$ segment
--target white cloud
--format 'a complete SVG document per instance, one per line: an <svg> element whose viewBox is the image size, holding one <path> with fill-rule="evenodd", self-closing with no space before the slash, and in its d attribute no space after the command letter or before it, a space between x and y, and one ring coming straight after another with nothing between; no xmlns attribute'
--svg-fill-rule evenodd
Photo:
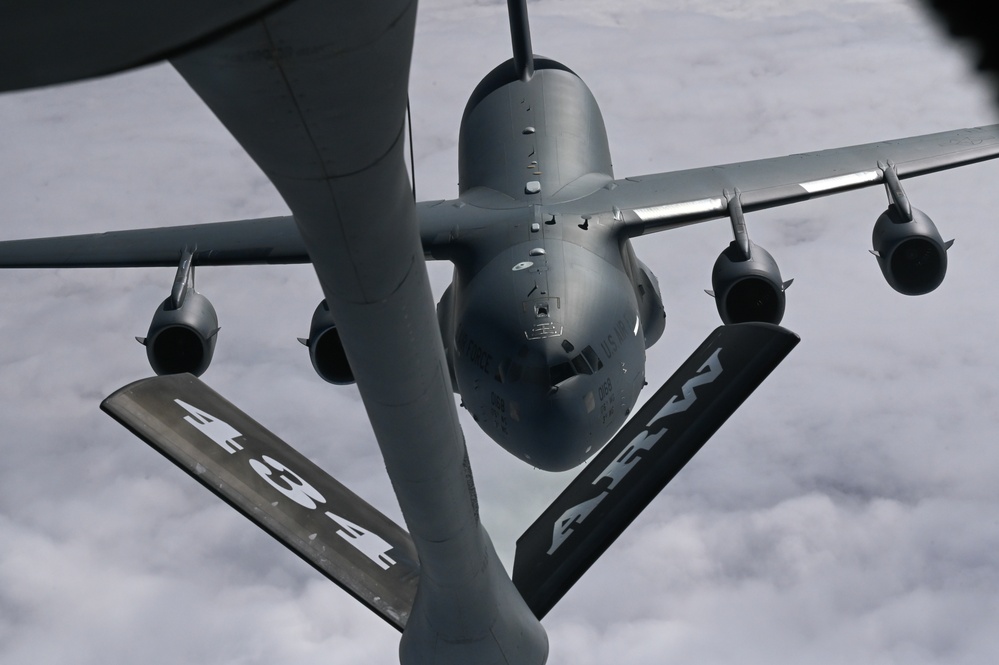
<svg viewBox="0 0 999 665"><path fill-rule="evenodd" d="M785 324L803 337L799 347L547 618L554 663L763 662L980 663L999 652L999 573L995 433L999 412L998 314L989 291L999 276L991 196L999 167L986 164L905 182L912 202L932 215L946 237L956 236L948 278L934 295L910 299L891 292L866 250L885 195L877 189L750 215L751 233L793 278ZM166 295L174 273L164 270L0 273L0 663L393 662L397 634L99 412L100 398L150 370L131 336L144 334L153 308ZM618 176L763 157L992 122L994 111L967 64L907 2L672 3L531 2L534 49L565 62L587 81L602 104ZM282 214L284 205L245 155L170 69L159 66L122 77L0 97L0 185L5 237L27 237ZM295 336L304 335L320 292L308 266L200 270L197 286L215 302L223 329L207 382L388 513L399 514L355 391L329 387L316 378ZM429 0L422 2L412 88L420 198L455 196L457 126L466 97L480 77L510 53L503 4ZM664 380L718 321L706 289L712 263L731 233L724 222L636 240L636 252L659 276L670 317L666 334L649 356L649 377ZM504 559L511 560L514 540L568 480L526 468L465 423L484 519ZM433 267L438 292L450 277L447 266Z"/></svg>

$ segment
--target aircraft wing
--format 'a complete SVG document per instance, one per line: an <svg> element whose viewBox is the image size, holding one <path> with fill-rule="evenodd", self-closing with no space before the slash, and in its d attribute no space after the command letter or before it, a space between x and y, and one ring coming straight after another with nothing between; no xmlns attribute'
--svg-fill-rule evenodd
<svg viewBox="0 0 999 665"><path fill-rule="evenodd" d="M0 268L107 268L130 267L176 267L185 248L191 248L195 265L206 266L309 263L310 259L308 249L291 215L265 218L54 237L4 241L0 242ZM455 201L429 201L417 203L417 216L420 222L421 238L426 258L445 258L447 245L459 222L460 210Z"/></svg>
<svg viewBox="0 0 999 665"><path fill-rule="evenodd" d="M883 183L883 168L893 164L900 180L999 157L999 124L760 160L627 178L614 181L595 193L571 205L585 205L594 210L619 210L618 219L624 226L626 235L634 236L727 216L727 195L739 191L743 211L749 212Z"/></svg>
<svg viewBox="0 0 999 665"><path fill-rule="evenodd" d="M618 220L631 237L727 216L727 195L738 190L744 213L883 183L883 168L893 164L900 180L999 157L999 124L887 141L752 161L624 178L568 205L588 211L619 211ZM191 248L196 266L309 263L309 252L291 215L267 218L0 242L0 268L176 267L184 248ZM449 243L457 234L502 212L476 209L478 215L469 215L460 199L418 202L416 208L422 245L426 259L448 259Z"/></svg>
<svg viewBox="0 0 999 665"><path fill-rule="evenodd" d="M259 219L170 227L131 230L92 234L0 242L0 267L11 268L148 267L164 266L176 267L185 248L192 249L196 265L229 265L279 263L306 263L310 259L292 216Z"/></svg>

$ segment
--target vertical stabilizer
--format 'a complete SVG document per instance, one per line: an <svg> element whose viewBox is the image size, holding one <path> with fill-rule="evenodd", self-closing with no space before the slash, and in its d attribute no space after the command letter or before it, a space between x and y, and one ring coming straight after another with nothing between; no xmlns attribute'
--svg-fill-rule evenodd
<svg viewBox="0 0 999 665"><path fill-rule="evenodd" d="M534 73L534 64L529 22L527 12L527 0L508 0L508 10L510 25L513 50L513 60L517 73L518 78L523 81L531 80Z"/></svg>

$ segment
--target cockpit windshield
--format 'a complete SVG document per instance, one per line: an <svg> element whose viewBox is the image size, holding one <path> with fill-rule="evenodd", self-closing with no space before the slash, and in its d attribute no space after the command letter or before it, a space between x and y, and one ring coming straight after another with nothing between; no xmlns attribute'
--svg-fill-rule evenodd
<svg viewBox="0 0 999 665"><path fill-rule="evenodd" d="M556 363L548 367L525 365L511 358L507 358L500 363L496 378L502 383L513 383L517 382L552 387L577 375L591 375L603 368L603 364L591 346L587 346L579 353L567 360ZM566 342L562 346L568 350L573 349L572 345Z"/></svg>

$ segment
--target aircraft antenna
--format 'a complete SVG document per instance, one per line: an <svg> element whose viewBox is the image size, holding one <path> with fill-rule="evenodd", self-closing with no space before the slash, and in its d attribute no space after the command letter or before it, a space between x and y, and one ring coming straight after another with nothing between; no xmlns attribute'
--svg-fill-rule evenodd
<svg viewBox="0 0 999 665"><path fill-rule="evenodd" d="M527 11L527 0L508 0L508 10L513 50L513 60L519 79L526 82L533 77L534 71L533 53L530 34L530 29Z"/></svg>
<svg viewBox="0 0 999 665"><path fill-rule="evenodd" d="M415 163L413 141L413 134L410 99L407 97L407 125L408 131L411 172L412 190L414 203L416 200Z"/></svg>

